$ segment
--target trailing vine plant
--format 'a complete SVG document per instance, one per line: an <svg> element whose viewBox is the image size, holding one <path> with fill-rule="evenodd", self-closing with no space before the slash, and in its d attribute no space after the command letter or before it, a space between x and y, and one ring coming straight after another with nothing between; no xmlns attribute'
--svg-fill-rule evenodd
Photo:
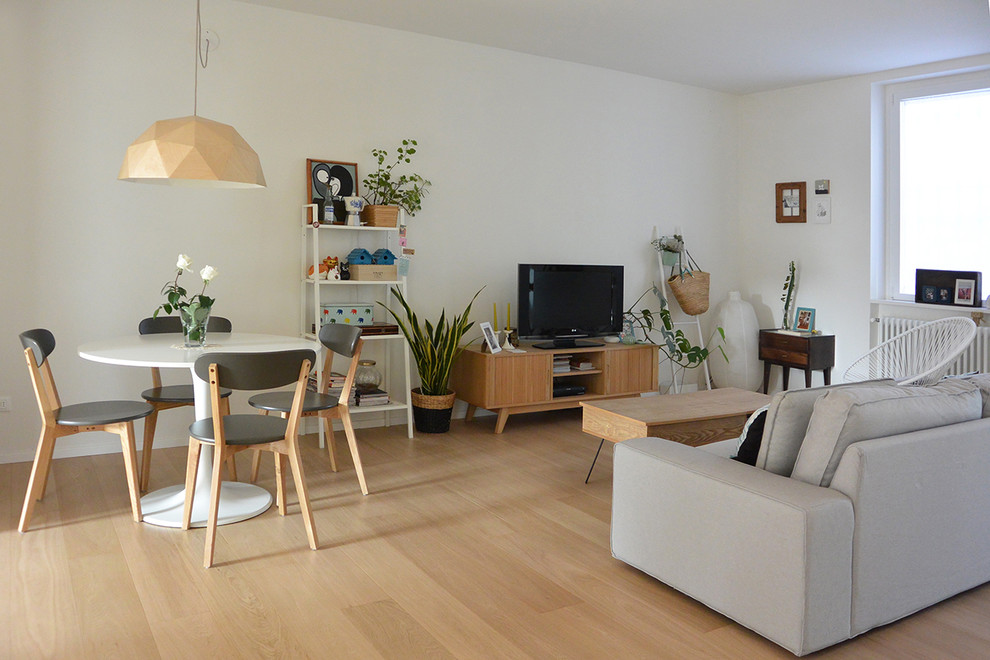
<svg viewBox="0 0 990 660"><path fill-rule="evenodd" d="M717 334L723 342L725 338L724 330L717 325L708 339L703 345L692 344L683 331L674 327L667 301L655 285L640 296L624 314L632 320L635 326L641 330L646 341L655 344L671 362L685 369L696 368L705 362L711 353L710 345ZM659 309L655 312L648 307L635 310L642 300L652 293L659 303ZM724 359L728 362L728 358L720 342L716 347ZM663 342L656 342L651 333L659 332Z"/></svg>

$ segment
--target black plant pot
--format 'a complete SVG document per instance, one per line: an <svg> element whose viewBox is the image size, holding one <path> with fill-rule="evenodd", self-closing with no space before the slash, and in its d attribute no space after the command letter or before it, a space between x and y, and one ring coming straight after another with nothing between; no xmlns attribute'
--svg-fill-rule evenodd
<svg viewBox="0 0 990 660"><path fill-rule="evenodd" d="M413 416L416 430L425 433L445 433L449 430L455 396L453 392L440 396L422 395L417 388L412 391Z"/></svg>

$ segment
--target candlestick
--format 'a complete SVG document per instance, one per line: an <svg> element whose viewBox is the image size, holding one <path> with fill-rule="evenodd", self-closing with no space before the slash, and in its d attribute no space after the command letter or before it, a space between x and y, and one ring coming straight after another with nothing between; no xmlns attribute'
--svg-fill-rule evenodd
<svg viewBox="0 0 990 660"><path fill-rule="evenodd" d="M493 327L497 330L498 326L497 317L497 303L493 303Z"/></svg>
<svg viewBox="0 0 990 660"><path fill-rule="evenodd" d="M510 330L511 322L511 303L507 303L506 320L506 325L505 330L508 331Z"/></svg>

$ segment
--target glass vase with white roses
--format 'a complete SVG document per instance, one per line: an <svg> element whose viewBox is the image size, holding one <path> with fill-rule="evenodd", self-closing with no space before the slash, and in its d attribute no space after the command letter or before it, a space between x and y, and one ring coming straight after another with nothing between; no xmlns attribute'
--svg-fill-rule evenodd
<svg viewBox="0 0 990 660"><path fill-rule="evenodd" d="M208 321L215 299L205 295L205 291L210 282L217 276L218 272L214 267L207 265L199 273L204 286L199 294L188 296L187 290L178 284L179 278L185 271L191 271L192 261L186 254L179 254L176 265L177 271L175 278L164 285L161 292L167 300L156 308L152 316L156 318L160 311L164 310L166 314L171 314L173 310L178 312L182 327L184 343L185 347L201 347L205 345Z"/></svg>

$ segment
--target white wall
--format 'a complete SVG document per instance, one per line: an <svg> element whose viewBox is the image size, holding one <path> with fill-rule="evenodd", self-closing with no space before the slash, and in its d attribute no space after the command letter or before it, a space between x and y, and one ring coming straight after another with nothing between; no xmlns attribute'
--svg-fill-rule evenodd
<svg viewBox="0 0 990 660"><path fill-rule="evenodd" d="M657 266L648 242L653 225L668 232L681 225L693 254L712 272L714 302L740 280L735 231L736 98L722 94L573 64L223 0L203 3L203 24L220 35L221 45L200 77L199 113L235 126L261 156L269 188L258 191L197 190L122 183L115 179L126 146L155 120L192 114L194 3L153 0L71 2L15 0L0 5L1 105L4 240L0 242L4 313L0 318L0 396L13 396L13 411L0 414L0 462L30 460L40 424L16 334L29 327L49 326L59 341L52 363L64 402L111 397L134 398L149 383L146 371L86 363L74 354L79 342L136 331L137 320L153 311L179 251L190 254L198 267L210 262L222 273L209 290L218 298L216 313L230 317L239 331L297 333L299 208L304 198L306 157L359 162L359 175L369 172L372 147L393 148L402 137L415 137L421 145L414 168L435 183L421 214L411 220L409 242L416 250L409 295L426 315L461 309L473 292L485 284L474 320L486 320L492 302L514 302L515 266L518 261L625 263L629 303L649 285ZM62 445L56 455L116 449L113 436L91 434ZM161 445L185 443L183 413L163 414L158 431Z"/></svg>
<svg viewBox="0 0 990 660"><path fill-rule="evenodd" d="M870 316L871 216L883 208L871 190L873 154L871 147L871 98L874 85L905 78L990 65L990 55L897 70L741 97L739 115L739 244L744 296L755 305L762 327L779 327L782 313L781 292L790 259L798 262L799 282L795 305L816 308L818 328L836 335L836 377L870 346ZM774 187L777 182L806 181L811 198L815 179L831 179L832 224L775 224ZM816 371L813 384L822 384L822 374ZM779 369L774 369L775 378L779 380ZM800 383L799 373L791 374Z"/></svg>

